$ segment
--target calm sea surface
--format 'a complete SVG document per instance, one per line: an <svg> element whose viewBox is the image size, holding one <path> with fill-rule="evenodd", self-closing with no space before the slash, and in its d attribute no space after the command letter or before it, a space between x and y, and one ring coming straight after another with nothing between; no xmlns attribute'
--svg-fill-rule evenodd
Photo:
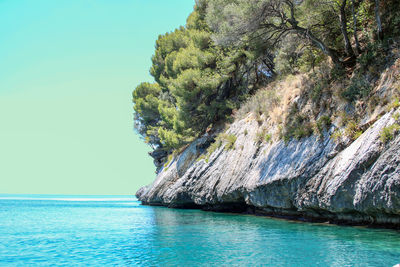
<svg viewBox="0 0 400 267"><path fill-rule="evenodd" d="M65 265L106 266L111 265L128 266L208 266L212 265L269 266L392 266L400 261L400 231L382 230L291 222L263 217L205 212L194 210L176 210L159 207L141 206L135 199L127 197L59 196L24 196L0 195L0 266Z"/></svg>

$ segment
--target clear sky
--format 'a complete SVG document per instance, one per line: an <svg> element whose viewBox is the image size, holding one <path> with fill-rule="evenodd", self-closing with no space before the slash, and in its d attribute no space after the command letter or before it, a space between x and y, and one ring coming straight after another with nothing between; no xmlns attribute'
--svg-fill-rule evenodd
<svg viewBox="0 0 400 267"><path fill-rule="evenodd" d="M150 150L133 131L133 115L131 92L141 81L152 81L148 71L151 65L151 58L157 36L185 24L186 18L193 8L195 0L0 0L0 193L61 194L133 194L138 188L151 182L155 178L153 160L146 154Z"/></svg>

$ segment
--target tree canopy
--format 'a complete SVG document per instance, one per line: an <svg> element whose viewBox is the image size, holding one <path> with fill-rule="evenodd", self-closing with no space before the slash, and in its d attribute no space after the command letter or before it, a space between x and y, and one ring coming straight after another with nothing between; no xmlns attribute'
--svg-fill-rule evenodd
<svg viewBox="0 0 400 267"><path fill-rule="evenodd" d="M152 65L150 72L156 82L152 84L146 83L141 84L133 91L133 98L135 113L135 127L148 143L158 148L173 149L181 146L203 133L208 126L217 121L225 119L239 104L241 100L255 88L255 84L260 83L268 78L272 65L265 61L266 56L249 49L244 46L240 47L218 46L212 40L213 33L205 21L206 5L198 4L192 14L188 17L186 26L160 36L156 42L155 54L152 58Z"/></svg>
<svg viewBox="0 0 400 267"><path fill-rule="evenodd" d="M353 64L355 57L366 51L367 45L375 39L382 39L385 28L395 31L400 26L397 20L381 18L382 9L387 10L396 5L396 1L392 0L382 3L378 0L300 0L197 0L193 11L188 17L186 25L157 37L150 73L154 78L154 83L142 83L133 91L133 98L135 114L135 127L142 137L155 149L160 149L168 152L183 146L204 133L210 125L226 118L252 93L277 75L311 70L316 65L328 58L340 68ZM369 29L370 25L376 25L376 32ZM370 32L375 32L375 38Z"/></svg>

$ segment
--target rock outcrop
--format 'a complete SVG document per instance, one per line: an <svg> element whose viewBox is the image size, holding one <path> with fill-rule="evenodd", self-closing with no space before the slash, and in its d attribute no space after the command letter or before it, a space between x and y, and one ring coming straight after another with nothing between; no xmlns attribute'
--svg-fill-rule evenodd
<svg viewBox="0 0 400 267"><path fill-rule="evenodd" d="M210 138L206 136L195 141L182 153L160 171L153 184L140 189L136 195L143 204L183 208L198 208L221 211L247 211L271 215L356 224L370 224L400 226L400 136L395 137L389 144L383 144L380 139L382 129L395 123L393 111L384 115L374 123L357 139L345 148L338 145L330 138L333 127L322 137L313 135L307 138L287 142L279 141L268 143L255 142L259 126L256 120L247 118L233 123L226 132L237 137L234 148L227 150L223 145L211 154L208 160L198 158L204 151L204 145Z"/></svg>

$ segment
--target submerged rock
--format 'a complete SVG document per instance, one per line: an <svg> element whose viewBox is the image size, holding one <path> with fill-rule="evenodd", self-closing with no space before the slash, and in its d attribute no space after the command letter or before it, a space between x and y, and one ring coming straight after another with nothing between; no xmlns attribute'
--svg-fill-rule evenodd
<svg viewBox="0 0 400 267"><path fill-rule="evenodd" d="M270 215L294 217L315 220L356 224L377 224L400 227L400 136L395 137L389 144L383 144L379 138L383 128L395 122L391 113L387 113L373 124L356 140L344 149L332 140L328 131L323 137L314 135L300 140L292 140L287 143L280 141L269 143L258 143L256 136L259 126L256 120L243 119L232 124L226 133L237 136L234 149L226 149L223 145L212 153L208 159L197 160L204 151L203 144L208 140L205 136L195 141L166 167L160 171L152 185L141 188L136 194L139 200L144 204L183 208L192 207L210 210L254 212Z"/></svg>

